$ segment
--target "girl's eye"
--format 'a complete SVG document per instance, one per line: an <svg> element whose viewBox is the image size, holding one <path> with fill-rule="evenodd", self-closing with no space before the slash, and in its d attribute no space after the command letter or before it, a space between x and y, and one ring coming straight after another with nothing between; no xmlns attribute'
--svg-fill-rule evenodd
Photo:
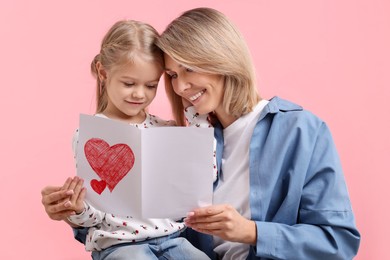
<svg viewBox="0 0 390 260"><path fill-rule="evenodd" d="M158 88L157 87L157 85L147 85L147 88L152 89Z"/></svg>
<svg viewBox="0 0 390 260"><path fill-rule="evenodd" d="M186 71L189 72L193 72L193 70L189 68L186 68Z"/></svg>
<svg viewBox="0 0 390 260"><path fill-rule="evenodd" d="M136 85L134 83L130 82L124 82L124 84L126 87L130 87Z"/></svg>

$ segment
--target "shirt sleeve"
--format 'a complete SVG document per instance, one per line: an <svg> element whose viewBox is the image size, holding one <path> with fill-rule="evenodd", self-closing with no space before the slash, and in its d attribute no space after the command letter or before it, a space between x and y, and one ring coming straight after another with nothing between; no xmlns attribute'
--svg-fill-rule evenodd
<svg viewBox="0 0 390 260"><path fill-rule="evenodd" d="M257 235L256 256L274 259L352 259L358 251L360 240L360 235L356 228L354 217L340 163L333 140L327 127L324 122L318 130L316 139L310 158L305 180L302 186L302 190L297 224L292 225L274 222L256 221L257 229Z"/></svg>
<svg viewBox="0 0 390 260"><path fill-rule="evenodd" d="M97 210L86 202L84 202L84 210L82 213L74 215L68 217L68 220L72 223L82 227L91 227L101 223L105 216L105 213L98 210Z"/></svg>
<svg viewBox="0 0 390 260"><path fill-rule="evenodd" d="M73 136L72 141L72 150L74 158L74 161L77 168L77 147L79 139L79 129L76 129L76 130Z"/></svg>
<svg viewBox="0 0 390 260"><path fill-rule="evenodd" d="M197 113L194 106L190 106L190 107L185 108L184 114L188 123L188 126L191 127L212 128L213 127L208 120L208 115L201 115ZM213 181L214 183L217 179L218 173L216 155L216 141L214 138L213 147Z"/></svg>

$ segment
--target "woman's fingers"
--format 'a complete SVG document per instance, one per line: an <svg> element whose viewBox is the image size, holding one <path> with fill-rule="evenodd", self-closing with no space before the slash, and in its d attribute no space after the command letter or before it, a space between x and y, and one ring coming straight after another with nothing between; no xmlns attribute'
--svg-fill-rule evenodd
<svg viewBox="0 0 390 260"><path fill-rule="evenodd" d="M230 241L241 242L252 244L256 244L256 223L245 218L239 214L235 208L230 205L213 205L215 206L206 207L197 209L189 213L184 221L186 225L200 232L221 237L222 239Z"/></svg>
<svg viewBox="0 0 390 260"><path fill-rule="evenodd" d="M54 203L68 199L73 193L73 190L62 190L62 187L47 186L49 187L45 187L41 192L42 196L42 203L45 207L45 205L50 205Z"/></svg>
<svg viewBox="0 0 390 260"><path fill-rule="evenodd" d="M63 183L62 190L68 190L71 183L73 179L74 178L68 177L64 184Z"/></svg>
<svg viewBox="0 0 390 260"><path fill-rule="evenodd" d="M75 211L71 210L67 210L63 211L54 213L48 213L48 215L51 219L56 220L63 220L72 215L75 215Z"/></svg>
<svg viewBox="0 0 390 260"><path fill-rule="evenodd" d="M68 199L67 201L58 203L58 201L62 201L64 196L60 194L66 194L66 197L69 197L70 194L66 192L74 192L72 191L60 191L45 196L46 198L47 199L43 199L43 204L46 212L49 217L54 220L61 220L71 215L75 214L74 210L71 207L72 205L70 201ZM52 203L46 203L49 202L52 201Z"/></svg>
<svg viewBox="0 0 390 260"><path fill-rule="evenodd" d="M185 219L186 223L191 224L201 223L216 222L221 221L223 217L223 213L227 210L228 205L214 205L216 206L212 206L195 209L194 211L190 212L187 214L187 218Z"/></svg>

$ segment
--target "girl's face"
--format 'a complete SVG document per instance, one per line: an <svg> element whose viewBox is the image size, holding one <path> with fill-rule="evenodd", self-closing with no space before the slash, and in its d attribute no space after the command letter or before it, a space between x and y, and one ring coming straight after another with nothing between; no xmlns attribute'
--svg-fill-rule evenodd
<svg viewBox="0 0 390 260"><path fill-rule="evenodd" d="M200 73L192 71L189 69L174 61L169 55L165 54L165 66L166 72L171 79L171 83L176 94L177 94L192 104L199 114L207 114L214 111L217 115L219 117L225 114L225 113L222 107L222 103L224 91L224 78L220 75Z"/></svg>
<svg viewBox="0 0 390 260"><path fill-rule="evenodd" d="M111 72L107 72L106 77L107 81L106 88L108 100L107 108L102 113L113 119L117 119L132 123L142 123L145 119L145 109L153 100L156 94L158 83L162 73L160 66L153 62L147 61L137 56L134 59L133 63L128 64L118 70Z"/></svg>

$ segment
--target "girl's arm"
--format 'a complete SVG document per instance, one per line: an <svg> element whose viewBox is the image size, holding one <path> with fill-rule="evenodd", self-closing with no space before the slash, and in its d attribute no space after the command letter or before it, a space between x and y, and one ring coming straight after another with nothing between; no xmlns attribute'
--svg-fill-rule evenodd
<svg viewBox="0 0 390 260"><path fill-rule="evenodd" d="M66 220L69 223L74 226L83 227L91 227L97 224L101 223L106 213L97 210L84 201L85 196L86 192L86 188L83 185L83 180L76 176L72 179L72 184L67 188L73 190L73 193L70 199L70 205L69 207L73 210L74 214L69 215ZM72 185L74 183L77 184Z"/></svg>
<svg viewBox="0 0 390 260"><path fill-rule="evenodd" d="M69 216L67 219L72 223L78 226L85 227L91 227L96 225L102 222L105 216L105 213L95 209L95 208L85 202L83 202L83 210L74 215Z"/></svg>

